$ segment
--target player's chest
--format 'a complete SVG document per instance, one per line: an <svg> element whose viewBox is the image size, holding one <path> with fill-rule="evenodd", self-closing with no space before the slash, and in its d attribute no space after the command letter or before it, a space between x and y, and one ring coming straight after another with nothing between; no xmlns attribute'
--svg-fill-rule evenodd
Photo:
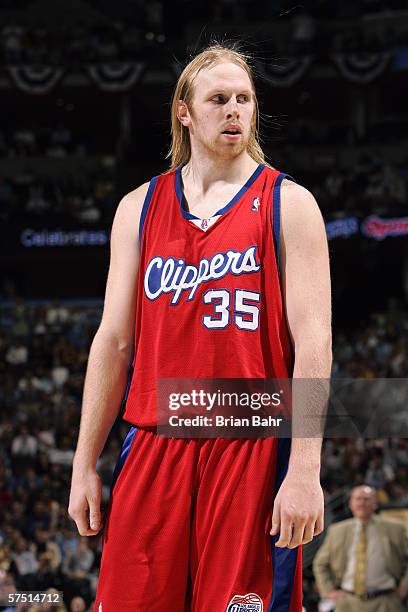
<svg viewBox="0 0 408 612"><path fill-rule="evenodd" d="M192 300L199 289L212 286L214 281L221 281L225 290L237 283L250 284L250 277L255 283L264 266L265 254L269 252L270 228L267 223L268 210L263 210L260 197L254 196L243 199L235 209L221 216L206 229L201 229L198 224L206 220L173 219L169 216L166 223L163 219L162 231L156 231L146 243L143 265L144 271L144 286L146 297L154 301L163 293L172 293L171 304L177 304L184 291L189 294L188 300Z"/></svg>
<svg viewBox="0 0 408 612"><path fill-rule="evenodd" d="M163 237L167 246L171 244L173 249L177 244L187 248L211 249L213 244L231 246L235 243L261 241L268 218L268 211L262 195L251 194L245 196L232 206L225 209L219 209L213 214L213 210L201 208L201 215L180 215L176 207L162 215L158 224L155 224L156 230L154 243L164 246Z"/></svg>
<svg viewBox="0 0 408 612"><path fill-rule="evenodd" d="M211 218L217 214L217 212L225 208L233 199L236 194L236 189L229 188L215 193L209 193L205 195L195 193L186 189L184 191L182 199L182 205L184 209L196 217L203 219Z"/></svg>

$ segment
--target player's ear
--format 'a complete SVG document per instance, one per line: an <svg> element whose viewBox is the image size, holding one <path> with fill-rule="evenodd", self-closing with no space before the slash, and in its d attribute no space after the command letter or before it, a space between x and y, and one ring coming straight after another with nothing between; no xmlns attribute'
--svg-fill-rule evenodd
<svg viewBox="0 0 408 612"><path fill-rule="evenodd" d="M177 104L177 116L180 122L183 126L188 127L190 124L190 114L187 105L183 100L179 100Z"/></svg>

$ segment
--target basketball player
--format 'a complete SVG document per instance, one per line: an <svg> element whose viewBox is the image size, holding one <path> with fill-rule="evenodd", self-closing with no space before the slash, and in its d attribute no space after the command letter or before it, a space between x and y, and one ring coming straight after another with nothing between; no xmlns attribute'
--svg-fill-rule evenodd
<svg viewBox="0 0 408 612"><path fill-rule="evenodd" d="M118 206L111 234L111 259L102 320L91 347L85 384L80 432L74 461L69 511L81 535L95 535L103 526L103 550L95 610L106 612L259 611L299 612L302 608L301 546L323 530L323 497L319 476L321 439L315 438L192 439L157 436L156 423L157 380L161 378L329 378L331 363L330 288L327 244L323 219L312 195L285 175L267 165L257 139L257 103L252 74L244 54L216 44L195 57L179 77L172 105L172 169L126 195ZM125 420L131 424L116 468L108 513L103 525L100 512L101 484L95 465L121 405L133 349L133 371L126 394Z"/></svg>

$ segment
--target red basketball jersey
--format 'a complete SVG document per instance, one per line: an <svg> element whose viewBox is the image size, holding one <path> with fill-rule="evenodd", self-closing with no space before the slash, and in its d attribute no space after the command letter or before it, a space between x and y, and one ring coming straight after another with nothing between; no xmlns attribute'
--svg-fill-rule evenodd
<svg viewBox="0 0 408 612"><path fill-rule="evenodd" d="M199 219L183 208L181 167L151 179L142 211L139 231L141 255L137 294L133 371L125 405L124 419L139 426L156 426L156 391L158 378L287 378L293 374L293 353L283 307L278 266L279 243L280 189L283 178L292 178L260 163L253 174L232 200L221 208L209 219Z"/></svg>

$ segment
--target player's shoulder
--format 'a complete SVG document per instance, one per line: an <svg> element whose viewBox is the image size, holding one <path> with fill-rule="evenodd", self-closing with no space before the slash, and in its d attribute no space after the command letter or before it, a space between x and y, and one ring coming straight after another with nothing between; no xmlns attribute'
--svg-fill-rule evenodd
<svg viewBox="0 0 408 612"><path fill-rule="evenodd" d="M128 236L134 239L137 235L143 206L148 190L150 182L146 182L125 194L119 202L116 209L112 227L112 235Z"/></svg>
<svg viewBox="0 0 408 612"><path fill-rule="evenodd" d="M130 210L134 213L141 209L145 200L149 188L150 180L130 191L124 195L119 203L118 208L120 207L124 209Z"/></svg>
<svg viewBox="0 0 408 612"><path fill-rule="evenodd" d="M292 235L297 241L304 236L318 236L323 235L324 225L323 217L319 206L313 194L305 187L289 179L284 178L281 187L281 195L280 199L281 203L282 234L283 232L288 239Z"/></svg>
<svg viewBox="0 0 408 612"><path fill-rule="evenodd" d="M312 193L307 188L291 179L283 178L281 186L281 201L284 206L299 207L305 207L312 209L318 207L316 200Z"/></svg>
<svg viewBox="0 0 408 612"><path fill-rule="evenodd" d="M158 175L153 177L148 181L142 184L141 185L125 194L119 204L119 206L131 210L133 214L136 213L140 213L144 203L150 187L154 187L154 186L158 179L163 180L163 177L174 175L175 169L170 169Z"/></svg>

